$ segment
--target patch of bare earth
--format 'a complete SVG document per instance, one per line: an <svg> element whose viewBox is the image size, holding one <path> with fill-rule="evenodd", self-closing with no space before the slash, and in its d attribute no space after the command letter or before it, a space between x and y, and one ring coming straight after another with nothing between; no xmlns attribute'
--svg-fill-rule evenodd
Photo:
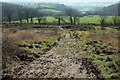
<svg viewBox="0 0 120 80"><path fill-rule="evenodd" d="M103 78L100 72L97 68L96 65L93 64L90 60L83 58L82 52L77 53L76 51L75 53L76 47L73 45L75 44L75 40L72 39L68 37L69 38L64 38L60 40L58 46L53 47L51 50L44 54L42 54L39 56L41 57L36 60L32 62L28 65L23 66L18 69L14 69L14 70L10 72L9 76L13 78Z"/></svg>

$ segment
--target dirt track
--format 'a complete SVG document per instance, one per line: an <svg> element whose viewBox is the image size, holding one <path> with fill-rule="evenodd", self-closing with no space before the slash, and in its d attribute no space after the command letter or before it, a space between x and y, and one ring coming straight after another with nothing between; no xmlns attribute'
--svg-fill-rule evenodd
<svg viewBox="0 0 120 80"><path fill-rule="evenodd" d="M76 44L75 40L71 38L68 36L62 39L58 42L58 46L53 47L51 50L44 54L42 54L39 56L41 57L36 60L30 63L29 64L19 68L20 69L16 69L12 71L11 70L11 74L10 76L14 78L103 78L100 72L97 68L96 65L93 64L90 60L83 58L84 56L82 55L82 51L80 52L76 52L76 49L75 44Z"/></svg>

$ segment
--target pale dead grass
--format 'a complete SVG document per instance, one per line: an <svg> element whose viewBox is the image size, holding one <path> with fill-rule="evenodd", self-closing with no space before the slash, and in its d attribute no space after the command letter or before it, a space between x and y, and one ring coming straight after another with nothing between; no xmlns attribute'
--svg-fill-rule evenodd
<svg viewBox="0 0 120 80"><path fill-rule="evenodd" d="M118 48L118 42L119 44L118 40L119 42L118 37L118 32L110 33L106 33L108 32L104 30L98 31L94 30L96 31L90 31L90 33L88 37L89 39L93 41L94 40L99 40L103 41L107 43L111 43L113 47Z"/></svg>
<svg viewBox="0 0 120 80"><path fill-rule="evenodd" d="M51 28L49 29L28 29L18 30L14 33L9 29L4 29L3 32L3 36L7 36L9 39L18 44L21 44L25 42L26 41L43 41L52 42L56 40L58 36L59 37L61 33L62 32L57 29Z"/></svg>

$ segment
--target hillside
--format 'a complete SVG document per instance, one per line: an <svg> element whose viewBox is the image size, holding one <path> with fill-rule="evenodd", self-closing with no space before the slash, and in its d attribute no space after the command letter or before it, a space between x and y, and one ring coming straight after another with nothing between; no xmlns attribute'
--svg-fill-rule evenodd
<svg viewBox="0 0 120 80"><path fill-rule="evenodd" d="M39 10L40 11L44 11L45 9L45 13L47 10L47 13L51 13L53 10L54 13L52 14L55 14L55 12L62 12L67 8L69 7L63 4L53 3L20 3L22 4L17 4L28 8L33 8Z"/></svg>
<svg viewBox="0 0 120 80"><path fill-rule="evenodd" d="M2 6L3 10L2 8L3 16L2 14L3 20L4 21L9 20L7 18L8 16L12 17L12 20L18 20L19 18L24 19L26 17L30 18L31 16L36 17L38 12L40 12L40 11L44 13L44 16L49 16L47 15L52 16L57 15L63 13L66 8L69 8L63 4L51 3L18 3L20 4L16 3L2 3ZM35 15L32 14L33 12L34 14Z"/></svg>
<svg viewBox="0 0 120 80"><path fill-rule="evenodd" d="M120 15L119 12L120 14L119 8L120 10L120 2L114 4L103 8L99 11L97 12L100 14L104 14L105 12L105 14L114 16L115 15Z"/></svg>
<svg viewBox="0 0 120 80"><path fill-rule="evenodd" d="M99 10L106 6L108 6L114 3L110 2L91 2L83 3L85 2L81 2L79 3L72 3L66 4L66 5L79 10L80 11L84 12L92 10Z"/></svg>

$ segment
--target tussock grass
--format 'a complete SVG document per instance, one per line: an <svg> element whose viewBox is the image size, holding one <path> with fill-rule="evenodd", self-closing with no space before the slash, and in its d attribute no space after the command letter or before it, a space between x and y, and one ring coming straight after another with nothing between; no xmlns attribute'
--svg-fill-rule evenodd
<svg viewBox="0 0 120 80"><path fill-rule="evenodd" d="M119 76L120 76L119 64L118 63L120 59L119 58L118 53L119 55L118 50L118 30L113 27L105 27L103 30L101 26L97 26L97 27L94 28L96 29L84 31L79 31L79 30L75 32L79 34L79 41L78 41L76 46L79 46L84 50L85 54L84 54L86 59L87 58L92 59L92 62L98 65L98 66L102 73L105 78L116 79L120 78Z"/></svg>

